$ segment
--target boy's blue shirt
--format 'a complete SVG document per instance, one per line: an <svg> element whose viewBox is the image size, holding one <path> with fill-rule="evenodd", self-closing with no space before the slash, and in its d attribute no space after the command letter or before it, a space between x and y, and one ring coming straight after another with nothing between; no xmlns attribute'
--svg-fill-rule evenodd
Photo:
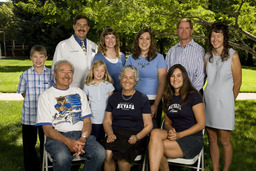
<svg viewBox="0 0 256 171"><path fill-rule="evenodd" d="M54 82L54 76L52 70L44 66L41 74L38 74L34 67L35 66L32 66L21 74L19 84L16 92L21 94L25 93L26 95L24 99L22 110L22 115L21 120L22 124L27 125L34 125L36 124L37 112L37 108L38 98L41 93L52 86Z"/></svg>

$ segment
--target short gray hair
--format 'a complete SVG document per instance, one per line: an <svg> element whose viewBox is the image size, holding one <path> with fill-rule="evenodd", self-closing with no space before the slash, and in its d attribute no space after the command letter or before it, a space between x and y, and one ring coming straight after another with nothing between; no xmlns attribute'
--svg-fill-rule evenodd
<svg viewBox="0 0 256 171"><path fill-rule="evenodd" d="M136 83L139 79L139 73L136 67L135 67L131 65L127 65L123 67L119 75L119 79L121 79L123 76L125 71L130 70L134 72Z"/></svg>
<svg viewBox="0 0 256 171"><path fill-rule="evenodd" d="M71 63L67 60L61 60L57 61L54 65L54 73L57 73L59 65L65 63L65 64L69 64L71 66L73 74L74 72L74 67L72 63Z"/></svg>

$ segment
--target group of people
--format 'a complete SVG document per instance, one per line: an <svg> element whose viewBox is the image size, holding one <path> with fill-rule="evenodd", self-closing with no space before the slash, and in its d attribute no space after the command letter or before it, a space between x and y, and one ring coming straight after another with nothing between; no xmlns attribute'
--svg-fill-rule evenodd
<svg viewBox="0 0 256 171"><path fill-rule="evenodd" d="M198 154L204 145L202 130L206 127L206 131L208 135L211 157L214 171L219 170L220 151L218 144L219 139L223 147L224 164L223 171L229 170L231 164L233 152L231 140L231 132L234 128L234 102L239 92L241 84L241 66L238 54L228 45L228 27L222 23L214 23L209 34L209 47L206 55L204 49L192 39L193 25L189 19L185 18L180 20L177 25L177 32L180 42L169 50L165 60L163 55L158 53L154 40L153 35L149 29L143 29L139 31L135 38L132 49L132 54L126 59L124 54L120 52L118 35L114 29L108 27L100 34L99 46L85 37L90 29L89 18L79 14L75 19L73 24L74 34L68 39L62 41L57 45L53 60L52 67L53 72L44 66L47 56L46 49L40 45L34 46L31 50L30 57L34 65L21 75L17 92L25 97L22 112L22 127L25 170L39 170L40 165L36 155L35 147L38 129L40 137L40 149L42 153L44 146L44 134L46 138L45 149L52 157L54 170L70 170L73 157L81 155L87 159L84 166L83 170L98 170L101 166L107 171L116 170L116 161L120 171L130 170L131 164L138 154L143 154L148 147L150 171L169 170L167 159L180 157L191 158ZM164 111L164 129L159 129ZM203 88L207 75L208 81L204 93Z"/></svg>

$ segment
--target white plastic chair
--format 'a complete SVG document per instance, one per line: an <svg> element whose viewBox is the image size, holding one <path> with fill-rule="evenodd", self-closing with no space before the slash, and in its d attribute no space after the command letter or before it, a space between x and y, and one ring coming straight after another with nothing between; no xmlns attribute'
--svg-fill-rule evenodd
<svg viewBox="0 0 256 171"><path fill-rule="evenodd" d="M204 171L204 146L199 153L199 154L195 156L195 157L191 159L181 158L167 158L168 163L176 165L185 167L195 169L198 171L200 170ZM161 129L165 128L164 127L164 120L163 120L161 125ZM203 130L203 136L205 131L206 130ZM197 161L197 165L196 166L194 165Z"/></svg>
<svg viewBox="0 0 256 171"><path fill-rule="evenodd" d="M54 160L52 159L50 154L45 150L46 136L44 136L44 147L43 156L42 171L48 171L49 168L53 168L53 166L51 165L49 165L48 159L51 162ZM86 158L79 156L75 157L74 157L72 161L72 165L76 165L80 164L79 165L84 163L86 160Z"/></svg>

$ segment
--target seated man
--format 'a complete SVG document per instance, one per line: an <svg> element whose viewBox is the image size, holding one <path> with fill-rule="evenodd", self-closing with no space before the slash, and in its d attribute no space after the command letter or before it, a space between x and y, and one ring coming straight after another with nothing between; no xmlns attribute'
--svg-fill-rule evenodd
<svg viewBox="0 0 256 171"><path fill-rule="evenodd" d="M83 170L90 171L95 171L103 164L105 157L105 150L96 140L94 136L90 136L91 130L91 119L90 121L91 113L86 94L80 89L76 87L69 87L73 78L74 68L70 62L63 60L55 63L54 68L54 76L56 80L56 84L41 94L38 103L38 107L37 126L42 126L45 134L47 137L45 148L50 154L53 160L53 166L54 170L69 171L71 167L71 163L74 156L81 156L87 158Z"/></svg>

